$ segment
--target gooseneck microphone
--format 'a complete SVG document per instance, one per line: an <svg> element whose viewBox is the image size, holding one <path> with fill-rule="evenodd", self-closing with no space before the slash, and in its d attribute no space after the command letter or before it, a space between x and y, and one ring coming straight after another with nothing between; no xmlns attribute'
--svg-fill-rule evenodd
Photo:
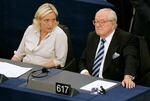
<svg viewBox="0 0 150 101"><path fill-rule="evenodd" d="M27 83L28 85L29 79L32 75L33 78L42 78L48 76L49 71L50 72L47 68L43 68L41 69L35 70L30 73L27 78Z"/></svg>
<svg viewBox="0 0 150 101"><path fill-rule="evenodd" d="M41 68L43 69L39 69L31 72L31 76L35 78L40 78L45 77L49 74L47 73L50 72L47 68Z"/></svg>
<svg viewBox="0 0 150 101"><path fill-rule="evenodd" d="M47 68L43 67L42 69L35 70L30 73L27 78L27 85L29 80L30 77L37 78L42 78L48 76L48 73L51 71ZM51 67L50 69L54 68L61 69L61 67L59 66L55 67Z"/></svg>

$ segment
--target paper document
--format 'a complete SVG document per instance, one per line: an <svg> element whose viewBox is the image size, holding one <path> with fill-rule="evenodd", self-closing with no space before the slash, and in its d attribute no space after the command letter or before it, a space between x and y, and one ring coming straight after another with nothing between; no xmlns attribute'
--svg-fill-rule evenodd
<svg viewBox="0 0 150 101"><path fill-rule="evenodd" d="M84 86L79 89L90 91L91 91L92 88L100 88L100 86L104 86L102 87L106 90L116 85L117 85L117 83L106 81L101 80L97 80Z"/></svg>
<svg viewBox="0 0 150 101"><path fill-rule="evenodd" d="M32 68L23 67L8 63L4 62L0 62L0 74L3 74L7 77L14 78L18 77L32 69Z"/></svg>

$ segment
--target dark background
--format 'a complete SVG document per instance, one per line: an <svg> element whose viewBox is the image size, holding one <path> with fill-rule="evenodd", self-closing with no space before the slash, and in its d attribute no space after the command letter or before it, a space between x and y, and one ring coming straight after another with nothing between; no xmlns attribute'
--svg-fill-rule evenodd
<svg viewBox="0 0 150 101"><path fill-rule="evenodd" d="M5 58L10 59L13 55L14 50L17 50L25 30L31 23L32 25L32 20L37 9L40 5L47 2L52 2L50 3L54 4L58 11L59 15L58 19L61 25L62 24L68 26L70 33L76 58L79 59L85 46L86 42L87 34L91 31L93 30L94 26L92 25L92 21L95 15L96 11L97 11L101 8L106 7L112 7L112 5L105 2L106 1L100 0L14 0L0 0L0 58Z"/></svg>

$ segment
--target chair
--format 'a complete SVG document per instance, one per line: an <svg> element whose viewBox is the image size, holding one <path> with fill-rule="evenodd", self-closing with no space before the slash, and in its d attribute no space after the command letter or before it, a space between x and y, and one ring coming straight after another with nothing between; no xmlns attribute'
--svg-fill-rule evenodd
<svg viewBox="0 0 150 101"><path fill-rule="evenodd" d="M62 69L74 72L77 72L78 70L78 69L75 57L74 56L73 46L72 45L71 38L68 27L64 25L60 25L60 23L58 26L63 29L63 30L66 34L68 38L68 52L65 66L62 68Z"/></svg>
<svg viewBox="0 0 150 101"><path fill-rule="evenodd" d="M137 71L138 75L137 73L137 82L136 80L137 84L150 87L150 56L147 44L144 37L140 36L137 36L138 40L139 48L139 55L140 53L139 57L140 61L139 62L139 67Z"/></svg>

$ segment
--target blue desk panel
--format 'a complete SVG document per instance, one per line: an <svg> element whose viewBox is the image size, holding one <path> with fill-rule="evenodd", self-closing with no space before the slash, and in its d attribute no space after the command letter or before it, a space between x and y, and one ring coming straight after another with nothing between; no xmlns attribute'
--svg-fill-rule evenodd
<svg viewBox="0 0 150 101"><path fill-rule="evenodd" d="M25 88L20 86L22 84L26 82L23 80L16 79L13 79L6 81L4 84L0 85L0 99L3 101L87 101L87 100L95 97L95 95L89 95L88 93L84 92L81 93L83 94L79 94L77 95L72 97L59 95L57 94L50 93L44 92L28 89Z"/></svg>

